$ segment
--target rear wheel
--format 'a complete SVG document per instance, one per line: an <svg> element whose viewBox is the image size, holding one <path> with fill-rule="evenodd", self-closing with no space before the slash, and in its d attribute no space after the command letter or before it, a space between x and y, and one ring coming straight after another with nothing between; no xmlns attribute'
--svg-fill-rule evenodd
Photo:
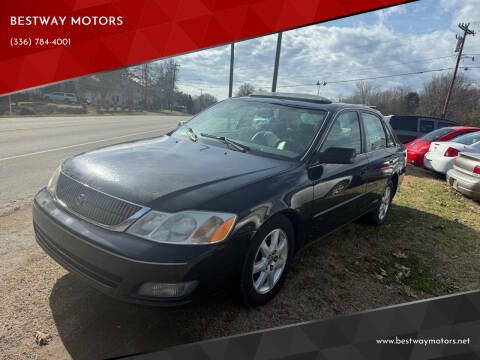
<svg viewBox="0 0 480 360"><path fill-rule="evenodd" d="M381 198L374 212L367 215L366 220L371 224L377 226L383 224L386 219L388 214L389 214L394 193L394 188L393 181L389 180Z"/></svg>
<svg viewBox="0 0 480 360"><path fill-rule="evenodd" d="M286 277L293 253L294 245L294 231L289 219L282 215L278 215L263 226L256 234L248 251L242 271L241 284L241 290L244 303L249 307L254 307L264 305L274 297L280 290Z"/></svg>

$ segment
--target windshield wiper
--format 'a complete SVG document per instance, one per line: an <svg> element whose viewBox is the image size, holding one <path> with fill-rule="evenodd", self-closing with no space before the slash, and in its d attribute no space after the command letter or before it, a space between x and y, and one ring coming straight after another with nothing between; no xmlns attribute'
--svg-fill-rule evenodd
<svg viewBox="0 0 480 360"><path fill-rule="evenodd" d="M190 139L195 142L198 140L198 136L197 135L191 127L188 127L187 129Z"/></svg>
<svg viewBox="0 0 480 360"><path fill-rule="evenodd" d="M204 133L199 134L204 137L206 137L222 141L223 142L228 145L232 146L237 150L241 152L245 152L250 150L250 148L249 147L232 140L224 136L220 136Z"/></svg>

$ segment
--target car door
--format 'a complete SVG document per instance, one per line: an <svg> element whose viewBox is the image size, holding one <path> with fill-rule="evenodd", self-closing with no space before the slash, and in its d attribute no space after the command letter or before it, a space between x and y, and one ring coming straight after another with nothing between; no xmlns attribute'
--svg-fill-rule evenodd
<svg viewBox="0 0 480 360"><path fill-rule="evenodd" d="M366 190L368 194L366 198L369 206L373 206L383 194L386 185L388 181L392 176L397 164L396 163L399 159L396 155L396 146L394 141L388 133L380 117L376 114L364 111L361 111L361 123L365 136L365 145L366 155L368 159L368 169L365 176L366 182Z"/></svg>
<svg viewBox="0 0 480 360"><path fill-rule="evenodd" d="M348 110L338 114L335 119L318 151L323 151L331 147L354 148L357 154L354 164L327 164L315 163L310 166L310 176L313 181L313 194L312 219L313 235L318 237L327 233L359 216L366 207L364 197L366 188L364 176L368 167L368 159L363 150L362 132L357 111Z"/></svg>

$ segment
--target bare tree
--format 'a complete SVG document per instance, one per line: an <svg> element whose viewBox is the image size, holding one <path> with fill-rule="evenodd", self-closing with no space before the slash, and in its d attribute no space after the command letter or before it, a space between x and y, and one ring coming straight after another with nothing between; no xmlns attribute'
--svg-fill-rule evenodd
<svg viewBox="0 0 480 360"><path fill-rule="evenodd" d="M248 96L254 92L255 90L254 86L248 83L245 83L241 85L236 93L236 96L240 97L244 96Z"/></svg>
<svg viewBox="0 0 480 360"><path fill-rule="evenodd" d="M356 88L357 88L354 96L357 101L362 104L368 104L371 98L374 93L378 92L379 88L378 86L370 82L361 81L356 83Z"/></svg>
<svg viewBox="0 0 480 360"><path fill-rule="evenodd" d="M214 104L218 101L217 98L210 94L206 93L194 98L193 101L193 109L194 113L197 113Z"/></svg>
<svg viewBox="0 0 480 360"><path fill-rule="evenodd" d="M451 96L448 111L445 118L457 121L462 124L465 123L468 112L475 107L478 100L478 92L472 86L471 80L467 78L464 73L458 73ZM435 76L429 81L424 84L424 88L420 94L420 101L419 112L424 115L440 117L448 90L451 78L451 74L445 74L443 75Z"/></svg>

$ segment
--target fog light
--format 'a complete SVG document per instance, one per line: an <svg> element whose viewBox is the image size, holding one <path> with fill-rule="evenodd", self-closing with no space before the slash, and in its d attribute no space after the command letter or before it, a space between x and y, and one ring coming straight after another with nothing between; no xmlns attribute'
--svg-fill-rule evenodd
<svg viewBox="0 0 480 360"><path fill-rule="evenodd" d="M162 297L166 298L177 297L181 297L191 294L198 284L198 281L194 280L194 281L178 283L161 283L151 282L145 283L141 285L137 292L139 295L153 297Z"/></svg>

